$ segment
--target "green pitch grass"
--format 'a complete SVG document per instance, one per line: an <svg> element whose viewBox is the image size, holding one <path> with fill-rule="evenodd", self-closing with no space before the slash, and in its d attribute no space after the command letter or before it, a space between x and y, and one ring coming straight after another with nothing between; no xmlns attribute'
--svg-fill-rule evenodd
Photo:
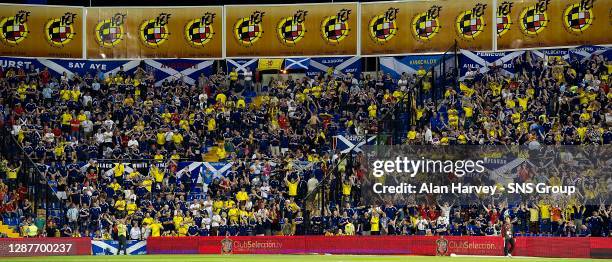
<svg viewBox="0 0 612 262"><path fill-rule="evenodd" d="M594 261L605 261L596 259L536 258L514 257L513 258L497 257L444 257L402 256L378 256L336 255L135 255L133 256L64 256L32 257L10 258L1 258L0 261L34 261L57 262L129 262L135 261L150 262L172 261L179 262L198 262L202 261L211 262L257 262L280 261L321 262L344 262L357 261L368 262L373 261L392 262L396 261L421 262L469 262L500 261L549 262L571 262Z"/></svg>

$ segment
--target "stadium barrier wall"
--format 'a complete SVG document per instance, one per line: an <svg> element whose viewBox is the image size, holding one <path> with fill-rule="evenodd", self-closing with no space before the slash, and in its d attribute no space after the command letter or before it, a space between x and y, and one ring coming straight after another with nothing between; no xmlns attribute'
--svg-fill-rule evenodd
<svg viewBox="0 0 612 262"><path fill-rule="evenodd" d="M0 238L0 257L36 256L53 256L76 255L90 255L92 249L91 240L88 238Z"/></svg>
<svg viewBox="0 0 612 262"><path fill-rule="evenodd" d="M257 237L240 236L236 237L154 237L147 239L147 254L221 254L225 253L242 254L302 254L317 253L340 254L381 254L424 255L428 256L456 254L461 255L475 255L498 256L503 255L504 242L502 237L484 237L450 236L445 237L429 236L338 236L331 237L319 236L277 236ZM517 237L514 255L540 257L595 258L612 258L612 238L573 238L551 237Z"/></svg>

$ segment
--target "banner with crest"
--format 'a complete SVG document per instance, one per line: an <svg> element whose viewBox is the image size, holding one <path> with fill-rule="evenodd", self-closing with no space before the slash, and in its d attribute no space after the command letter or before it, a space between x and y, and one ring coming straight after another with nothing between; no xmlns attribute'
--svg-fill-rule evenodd
<svg viewBox="0 0 612 262"><path fill-rule="evenodd" d="M273 57L306 56L353 55L357 54L357 40L358 26L357 19L358 5L354 3L335 3L331 4L311 4L289 5L226 6L225 24L226 52L226 57Z"/></svg>
<svg viewBox="0 0 612 262"><path fill-rule="evenodd" d="M165 7L103 8L87 8L87 58L102 59L149 58L221 58L222 54L222 7L175 7L169 8Z"/></svg>
<svg viewBox="0 0 612 262"><path fill-rule="evenodd" d="M608 33L612 22L610 1L603 0L558 0L554 1L548 0L499 0L496 8L497 48L501 50L506 49L535 48L539 47L572 46L606 44L612 44L612 39Z"/></svg>
<svg viewBox="0 0 612 262"><path fill-rule="evenodd" d="M0 4L0 56L43 57L74 58L82 58L83 48L82 30L83 22L83 7L16 5Z"/></svg>
<svg viewBox="0 0 612 262"><path fill-rule="evenodd" d="M417 53L444 52L456 42L460 48L478 51L492 50L492 0L473 0L451 1L444 0L424 1L362 3L361 8L361 55L370 55L399 54Z"/></svg>

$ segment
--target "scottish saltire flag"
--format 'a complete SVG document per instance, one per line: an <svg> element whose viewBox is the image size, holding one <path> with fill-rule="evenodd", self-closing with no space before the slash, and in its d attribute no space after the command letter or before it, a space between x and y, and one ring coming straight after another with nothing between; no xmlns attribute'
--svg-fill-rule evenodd
<svg viewBox="0 0 612 262"><path fill-rule="evenodd" d="M286 70L293 69L299 69L308 70L309 68L311 58L288 58L286 59L285 60L285 68Z"/></svg>
<svg viewBox="0 0 612 262"><path fill-rule="evenodd" d="M355 56L353 57L338 57L318 58L314 58L310 60L310 62L307 73L308 76L314 76L320 74L325 74L329 72L333 69L333 74L338 75L342 75L350 73L358 77L362 70L360 57Z"/></svg>
<svg viewBox="0 0 612 262"><path fill-rule="evenodd" d="M569 49L569 55L572 60L576 59L582 62L583 62L595 55L601 55L603 54L606 55L611 53L606 51L610 50L610 48L602 46L583 45L585 46L580 46L575 48ZM611 57L607 57L609 61Z"/></svg>
<svg viewBox="0 0 612 262"><path fill-rule="evenodd" d="M179 179L183 176L185 175L189 176L193 184L194 183L202 183L202 163L204 162L179 162L177 165L177 176Z"/></svg>
<svg viewBox="0 0 612 262"><path fill-rule="evenodd" d="M373 145L375 142L376 136L354 135L338 135L334 137L334 148L342 153L357 152L362 152L361 147L365 145Z"/></svg>
<svg viewBox="0 0 612 262"><path fill-rule="evenodd" d="M92 240L92 255L113 255L117 254L118 249L119 245L118 241L109 240L105 240L101 241ZM147 254L146 249L146 241L130 240L127 243L127 248L126 250L128 255L142 255ZM121 254L123 255L123 250Z"/></svg>
<svg viewBox="0 0 612 262"><path fill-rule="evenodd" d="M232 162L203 162L202 165L202 172L206 172L207 175L212 175L212 178L225 177L230 170L231 172L231 168L233 164Z"/></svg>
<svg viewBox="0 0 612 262"><path fill-rule="evenodd" d="M501 72L506 75L513 76L515 72L514 70L512 61L526 52L524 51L502 52L475 52L461 49L459 59L461 80L465 79L465 74L470 70L477 69L479 72L484 74L490 70L490 66L501 66Z"/></svg>
<svg viewBox="0 0 612 262"><path fill-rule="evenodd" d="M236 68L238 72L245 72L247 68L251 71L253 72L257 69L258 63L258 59L226 59L227 72L229 72Z"/></svg>
<svg viewBox="0 0 612 262"><path fill-rule="evenodd" d="M417 73L421 66L426 70L430 69L430 68L436 64L441 57L441 55L409 55L411 56L395 57L380 57L380 66L382 71L391 75L392 78L397 79L401 77L402 73L407 73L410 75Z"/></svg>
<svg viewBox="0 0 612 262"><path fill-rule="evenodd" d="M157 80L156 85L160 85L165 80L171 81L173 80L182 79L186 84L194 85L197 81L200 75L203 74L208 76L213 73L213 68L214 60L205 60L183 59L147 59L143 61L145 62L147 71L153 71Z"/></svg>

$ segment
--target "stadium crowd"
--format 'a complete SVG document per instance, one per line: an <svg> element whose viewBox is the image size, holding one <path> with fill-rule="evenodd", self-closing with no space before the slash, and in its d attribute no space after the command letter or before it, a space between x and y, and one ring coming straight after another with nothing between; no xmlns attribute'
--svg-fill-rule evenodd
<svg viewBox="0 0 612 262"><path fill-rule="evenodd" d="M277 75L267 83L254 83L253 73L223 72L200 77L194 86L177 79L154 87L155 75L141 67L129 74L122 69L108 76L99 71L87 74L55 77L45 68L0 68L0 127L8 129L31 160L40 164L41 182L51 187L61 203L61 217L38 218L27 187L19 182L19 176L27 175L21 168L26 159L16 160L4 151L0 163L0 214L4 217L18 217L23 236L86 236L98 239L116 239L118 234L127 234L130 239L143 239L150 236L319 234L332 235L394 235L398 234L437 235L498 235L504 218L511 217L517 233L571 236L610 236L612 209L610 205L588 205L544 199L526 203L482 203L466 206L437 203L384 204L366 207L360 198L360 183L366 174L362 156L346 157L332 148L332 137L338 134L360 135L389 133L402 134L391 142L419 145L499 145L522 144L571 145L587 144L602 145L612 143L612 93L609 88L612 63L597 55L584 61L546 60L533 57L528 53L514 61L515 77L504 76L500 68L492 66L488 72L469 71L458 86L449 86L436 98L428 71L421 69L414 75L403 74L399 80L381 73L358 76L330 73L312 78ZM208 161L212 159L234 163L225 177L212 177L203 185L177 170L179 161ZM384 117L401 103L409 114L407 122L390 125ZM127 170L125 161L140 161L149 163L146 167ZM326 197L324 207L314 204L324 190ZM108 169L100 167L105 160L116 163ZM127 229L117 230L117 224L128 224ZM258 89L257 96L249 96L254 88Z"/></svg>

